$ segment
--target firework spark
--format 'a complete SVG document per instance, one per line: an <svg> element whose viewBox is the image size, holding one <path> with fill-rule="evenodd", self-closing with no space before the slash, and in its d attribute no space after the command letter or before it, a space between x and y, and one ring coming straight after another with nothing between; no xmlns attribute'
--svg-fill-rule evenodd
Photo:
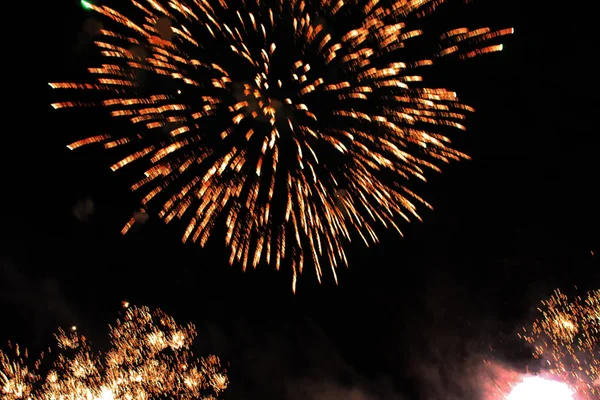
<svg viewBox="0 0 600 400"><path fill-rule="evenodd" d="M0 390L6 400L46 400L69 399L104 400L145 400L167 397L181 399L214 399L229 385L226 373L217 357L213 356L198 360L194 359L189 349L196 334L194 325L180 326L169 316L160 310L151 310L145 307L132 307L127 309L122 319L110 327L111 349L105 353L94 353L85 337L76 333L76 328L67 333L61 329L56 336L60 353L48 373L41 373L39 361L31 369L27 367L26 357L21 355L17 346L15 359L0 350Z"/></svg>
<svg viewBox="0 0 600 400"><path fill-rule="evenodd" d="M598 383L600 379L600 290L590 291L586 298L576 297L570 298L557 289L551 298L542 302L542 306L538 310L541 316L529 329L524 329L520 337L534 346L534 356L547 363L551 374L568 383L576 390L578 396L592 399L600 395L600 387Z"/></svg>
<svg viewBox="0 0 600 400"><path fill-rule="evenodd" d="M219 0L132 0L127 15L106 6L83 2L85 7L103 16L105 23L96 42L106 63L89 70L97 79L92 83L50 83L51 88L99 93L103 100L56 102L53 108L106 107L112 116L127 119L136 127L124 136L101 134L71 143L70 150L91 144L123 152L110 169L115 171L132 164L143 165L143 177L131 189L144 192L142 202L145 207L152 200L162 205L158 215L167 222L179 217L188 223L182 241L194 241L204 246L216 226L224 226L225 245L230 249L230 263L239 262L244 270L263 262L279 269L284 259L289 259L295 280L307 262L313 263L320 283L324 267L331 269L337 284L336 268L348 263L344 249L355 235L368 245L378 241L377 226L399 230L399 219L418 218L416 203L428 204L400 182L413 178L425 180L426 169L440 170L440 163L469 158L452 147L447 131L465 129L463 121L472 108L460 103L455 92L423 85L419 70L451 55L464 59L503 49L496 41L514 30L456 28L440 36L441 45L426 58L411 56L410 45L424 32L409 25L434 11L444 0L349 0L241 0L234 2Z"/></svg>

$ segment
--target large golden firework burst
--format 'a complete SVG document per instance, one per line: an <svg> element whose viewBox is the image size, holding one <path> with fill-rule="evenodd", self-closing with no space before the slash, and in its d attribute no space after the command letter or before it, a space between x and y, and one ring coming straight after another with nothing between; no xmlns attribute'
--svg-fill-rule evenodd
<svg viewBox="0 0 600 400"><path fill-rule="evenodd" d="M51 83L51 88L83 90L96 93L91 100L54 102L55 109L88 106L106 107L113 116L129 120L134 126L125 134L100 134L69 144L70 150L95 143L120 154L111 168L114 172L133 163L143 165L143 176L131 189L143 192L142 205L153 201L162 205L158 215L168 222L177 217L189 221L182 240L205 244L216 226L224 226L224 239L231 252L230 263L240 262L244 269L262 262L280 267L287 258L294 272L293 287L306 262L314 265L320 283L324 268L330 268L337 283L336 268L347 263L345 249L354 236L368 244L378 242L376 226L399 230L399 219L418 218L416 203L428 204L404 185L409 178L425 179L426 169L439 170L439 164L468 157L452 147L446 131L464 128L465 114L473 109L460 103L455 92L440 88L427 88L418 71L451 54L465 59L503 49L501 44L489 42L511 33L513 29L454 29L442 35L436 49L424 60L409 48L424 32L410 26L445 2L441 0L237 0L134 0L118 6L128 11L119 12L107 6L83 2L84 6L103 16L103 25L95 42L105 60L102 65L88 69L96 79L92 82ZM124 234L133 224L133 219L123 229Z"/></svg>

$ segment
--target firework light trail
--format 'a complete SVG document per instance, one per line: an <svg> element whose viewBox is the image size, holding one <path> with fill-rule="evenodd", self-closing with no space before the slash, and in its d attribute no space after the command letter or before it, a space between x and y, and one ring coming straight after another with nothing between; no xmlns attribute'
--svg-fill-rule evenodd
<svg viewBox="0 0 600 400"><path fill-rule="evenodd" d="M520 337L534 346L534 356L544 362L545 367L554 378L571 386L576 392L576 397L583 399L597 399L600 393L600 290L590 291L585 298L579 297L570 297L564 294L560 290L556 290L553 296L543 302L538 310L541 315L529 328L524 328Z"/></svg>
<svg viewBox="0 0 600 400"><path fill-rule="evenodd" d="M131 307L126 310L122 319L110 328L111 349L107 352L98 354L92 351L85 337L74 332L59 331L57 335L59 354L49 372L42 374L39 361L29 368L26 357L17 346L13 348L16 354L14 358L0 351L0 389L5 400L25 399L30 400L82 399L91 400L146 400L160 398L195 399L214 399L229 385L226 373L216 356L196 360L189 349L196 334L194 325L180 326L169 316L160 310L151 310L145 307Z"/></svg>
<svg viewBox="0 0 600 400"><path fill-rule="evenodd" d="M440 164L469 157L453 148L447 132L465 129L464 120L472 108L460 103L455 92L424 86L419 70L449 56L465 59L503 49L498 38L512 33L513 29L459 28L444 33L426 58L415 55L423 50L421 43L409 48L424 32L410 25L433 12L445 0L244 0L232 1L217 0L131 0L118 11L107 6L83 2L84 6L102 16L104 24L96 41L105 63L89 70L96 78L92 83L70 82L50 83L51 88L80 91L79 101L54 102L53 108L106 107L112 116L129 120L135 126L126 134L100 134L69 144L70 150L93 144L116 152L113 172L132 164L139 165L141 179L130 188L142 192L143 207L152 201L160 204L159 216L167 222L179 217L188 224L182 239L205 245L216 226L224 226L224 241L230 252L230 263L239 262L244 270L263 262L279 268L286 259L293 270L293 290L305 264L313 264L320 283L324 268L330 269L337 284L336 268L348 264L344 249L355 236L369 245L378 241L376 228L392 228L400 232L398 221L418 218L417 203L428 204L401 183L411 178L425 180L426 169L440 171ZM124 234L134 223L133 219L122 229Z"/></svg>

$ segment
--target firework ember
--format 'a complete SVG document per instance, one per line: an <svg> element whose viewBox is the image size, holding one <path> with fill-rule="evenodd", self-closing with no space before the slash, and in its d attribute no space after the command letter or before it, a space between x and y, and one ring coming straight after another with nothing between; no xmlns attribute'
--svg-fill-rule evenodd
<svg viewBox="0 0 600 400"><path fill-rule="evenodd" d="M598 384L600 377L600 290L595 290L588 293L586 298L576 297L570 298L557 289L551 298L542 302L542 306L538 309L541 316L532 325L529 329L524 328L521 337L534 347L534 356L544 361L548 366L549 372L559 380L568 383L576 392L577 398L586 399L597 399L600 394L600 388Z"/></svg>
<svg viewBox="0 0 600 400"><path fill-rule="evenodd" d="M469 157L452 147L448 132L465 129L464 121L471 108L459 102L455 92L424 86L419 70L449 56L465 59L501 50L500 37L512 33L512 29L460 28L443 33L427 57L419 56L427 42L412 45L423 33L416 22L438 8L445 0L238 0L234 1L214 0L132 0L120 3L121 12L107 6L82 3L105 19L96 42L105 62L88 70L96 77L93 82L50 83L51 88L80 91L79 100L53 103L53 108L106 107L112 116L129 120L134 126L125 134L99 134L69 144L70 150L93 144L117 153L112 171L139 164L141 179L130 188L142 192L142 203L159 203L158 215L167 222L179 217L188 224L182 239L204 245L218 225L224 227L224 240L230 251L230 263L239 262L243 269L263 263L279 268L286 259L293 271L293 287L306 262L314 266L320 283L324 268L330 269L337 283L336 268L347 263L345 249L352 238L361 238L367 245L378 242L376 228L392 228L400 232L399 221L418 217L417 204L429 205L405 185L410 178L425 180L426 170L440 170L440 164Z"/></svg>
<svg viewBox="0 0 600 400"><path fill-rule="evenodd" d="M189 349L196 334L194 325L180 326L169 316L160 310L151 310L145 307L132 307L127 309L122 319L110 328L111 349L105 353L94 353L85 337L76 333L74 329L67 333L61 329L57 335L59 354L47 373L41 373L41 362L37 362L29 369L26 355L21 355L19 348L15 348L16 358L0 351L0 389L5 400L49 400L66 399L105 400L146 400L159 398L196 399L214 399L229 385L226 373L216 356L196 360Z"/></svg>

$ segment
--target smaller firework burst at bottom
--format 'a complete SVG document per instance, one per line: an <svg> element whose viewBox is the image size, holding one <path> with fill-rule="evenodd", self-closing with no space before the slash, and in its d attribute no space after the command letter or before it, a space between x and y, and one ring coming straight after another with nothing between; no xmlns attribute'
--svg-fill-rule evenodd
<svg viewBox="0 0 600 400"><path fill-rule="evenodd" d="M548 300L543 301L538 309L539 316L530 327L524 329L519 336L533 346L533 355L543 362L548 373L558 381L568 384L575 392L574 398L583 400L598 399L600 394L600 290L589 291L586 296L569 297L557 289Z"/></svg>
<svg viewBox="0 0 600 400"><path fill-rule="evenodd" d="M58 343L58 355L45 372L43 358L32 364L28 363L27 352L21 352L18 346L11 346L13 355L0 351L0 390L3 399L10 400L24 399L31 400L70 399L103 400L123 399L130 400L161 398L194 399L216 399L228 386L228 378L216 355L196 360L190 350L196 331L194 325L180 326L172 318L159 309L154 310L144 307L130 307L126 302L124 316L109 329L111 349L103 354L94 352L85 337L72 328L68 333L61 329L56 336Z"/></svg>

